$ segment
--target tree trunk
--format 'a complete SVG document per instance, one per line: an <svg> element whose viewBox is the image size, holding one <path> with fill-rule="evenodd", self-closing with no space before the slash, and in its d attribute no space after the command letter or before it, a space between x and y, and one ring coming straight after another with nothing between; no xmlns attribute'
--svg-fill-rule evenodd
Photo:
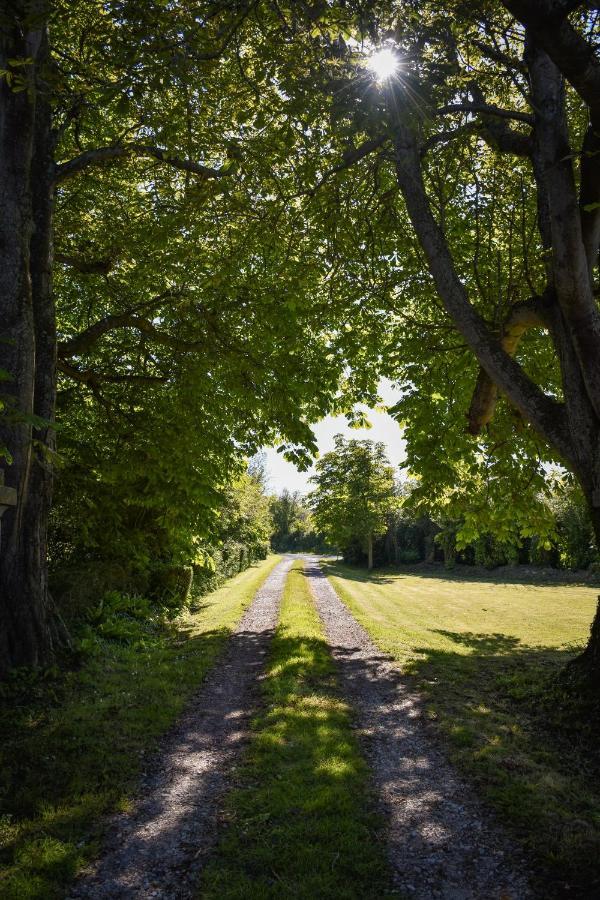
<svg viewBox="0 0 600 900"><path fill-rule="evenodd" d="M568 680L575 681L578 687L582 687L586 690L591 690L595 692L600 688L600 596L598 596L598 602L594 618L591 627L587 645L583 652L567 665L566 674ZM600 508L590 504L590 509L595 535L597 548L600 548Z"/></svg>
<svg viewBox="0 0 600 900"><path fill-rule="evenodd" d="M367 541L368 563L368 569L370 572L373 568L373 534L369 533Z"/></svg>
<svg viewBox="0 0 600 900"><path fill-rule="evenodd" d="M4 78L0 84L0 365L10 378L1 386L8 413L0 422L0 447L7 447L10 459L2 461L6 484L17 490L17 507L6 512L1 522L0 573L0 676L13 666L43 664L50 659L62 630L56 623L48 594L46 553L48 518L52 490L51 458L54 442L52 426L38 424L36 416L51 423L54 413L55 383L55 321L51 290L51 254L53 153L49 105L44 84L47 62L47 33L43 23L44 3L33 16L30 3L25 11L9 3L3 18L15 24L3 26L0 38L0 69L11 69L7 59L33 59L32 65L18 68L28 76L28 89L15 92ZM26 11L34 24L27 30L23 25Z"/></svg>

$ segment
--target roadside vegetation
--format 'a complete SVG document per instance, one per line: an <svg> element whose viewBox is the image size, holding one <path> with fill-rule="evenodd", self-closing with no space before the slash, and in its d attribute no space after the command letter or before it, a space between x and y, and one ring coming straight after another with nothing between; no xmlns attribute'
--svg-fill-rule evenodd
<svg viewBox="0 0 600 900"><path fill-rule="evenodd" d="M478 579L460 572L439 574L398 574L385 569L373 574L340 564L330 564L326 570L340 596L382 650L391 654L422 690L428 717L448 748L451 757L476 785L479 792L529 852L538 866L546 896L592 897L600 892L600 755L598 751L598 712L562 689L559 673L585 642L596 600L595 591L586 585L494 581L493 575Z"/></svg>
<svg viewBox="0 0 600 900"><path fill-rule="evenodd" d="M226 801L226 829L214 859L206 868L199 895L204 898L333 898L385 897L389 886L383 841L378 839L379 822L372 809L367 766L360 753L352 730L349 709L340 697L332 661L300 562L290 572L284 593L280 623L273 639L263 691L264 708L254 722L252 743L237 784Z"/></svg>
<svg viewBox="0 0 600 900"><path fill-rule="evenodd" d="M115 596L104 638L96 627L93 641L87 637L79 669L60 672L58 668L34 675L22 670L2 686L0 768L0 896L5 900L50 900L64 897L67 886L79 868L97 854L107 813L128 808L133 789L147 759L212 666L254 595L280 557L272 556L228 581L222 588L198 600L198 607L171 622L148 609L143 600L121 597L119 606Z"/></svg>

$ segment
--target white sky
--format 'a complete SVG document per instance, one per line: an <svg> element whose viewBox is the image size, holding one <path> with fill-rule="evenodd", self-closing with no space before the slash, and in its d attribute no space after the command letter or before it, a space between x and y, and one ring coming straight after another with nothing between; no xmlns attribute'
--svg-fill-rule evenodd
<svg viewBox="0 0 600 900"><path fill-rule="evenodd" d="M356 429L348 427L345 417L335 417L329 416L317 423L314 428L320 456L334 448L334 435L341 433L347 438L366 439L383 442L386 446L388 458L396 468L405 457L405 446L399 425L386 413L377 412L366 407L359 407L365 410L372 427L368 429ZM293 491L307 492L312 488L308 479L314 474L314 469L300 473L295 466L287 461L273 448L264 448L269 479L269 488L273 493L280 494L284 488ZM384 379L379 385L379 392L385 405L392 406L399 398L399 393L390 382Z"/></svg>

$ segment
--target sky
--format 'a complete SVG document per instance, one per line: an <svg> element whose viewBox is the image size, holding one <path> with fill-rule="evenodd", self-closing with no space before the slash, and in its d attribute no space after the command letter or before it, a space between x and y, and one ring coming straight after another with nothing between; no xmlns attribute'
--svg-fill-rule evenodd
<svg viewBox="0 0 600 900"><path fill-rule="evenodd" d="M344 416L333 417L328 416L313 427L315 433L320 456L334 448L334 435L341 433L347 438L366 439L384 442L389 459L393 466L398 466L405 456L405 446L399 425L386 413L377 412L366 407L359 407L365 410L372 427L368 429L349 429ZM278 495L286 488L291 491L308 492L312 487L308 481L314 472L314 468L305 472L300 472L293 464L288 462L273 448L264 448L270 490ZM399 393L389 381L383 379L378 389L384 404L390 406L399 399Z"/></svg>

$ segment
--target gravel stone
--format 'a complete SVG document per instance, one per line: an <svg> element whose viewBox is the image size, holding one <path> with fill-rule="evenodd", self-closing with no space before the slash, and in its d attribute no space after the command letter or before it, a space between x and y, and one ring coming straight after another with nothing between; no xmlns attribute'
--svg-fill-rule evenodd
<svg viewBox="0 0 600 900"><path fill-rule="evenodd" d="M195 896L195 886L208 852L215 843L220 802L232 776L234 765L247 738L250 717L256 703L256 689L265 665L267 649L277 623L284 584L293 559L288 557L277 565L261 587L228 644L225 652L164 742L162 750L154 759L139 788L139 799L133 811L113 817L101 858L81 874L70 895L71 900L116 900L120 898L155 898L181 900Z"/></svg>
<svg viewBox="0 0 600 900"><path fill-rule="evenodd" d="M434 897L450 900L522 900L533 897L522 856L479 802L473 792L451 766L425 722L422 699L389 658L384 656L339 598L314 557L306 557L307 573L316 605L341 676L342 687L357 719L358 733L372 769L375 786L389 830L389 853L396 890L417 900L429 900Z"/></svg>

